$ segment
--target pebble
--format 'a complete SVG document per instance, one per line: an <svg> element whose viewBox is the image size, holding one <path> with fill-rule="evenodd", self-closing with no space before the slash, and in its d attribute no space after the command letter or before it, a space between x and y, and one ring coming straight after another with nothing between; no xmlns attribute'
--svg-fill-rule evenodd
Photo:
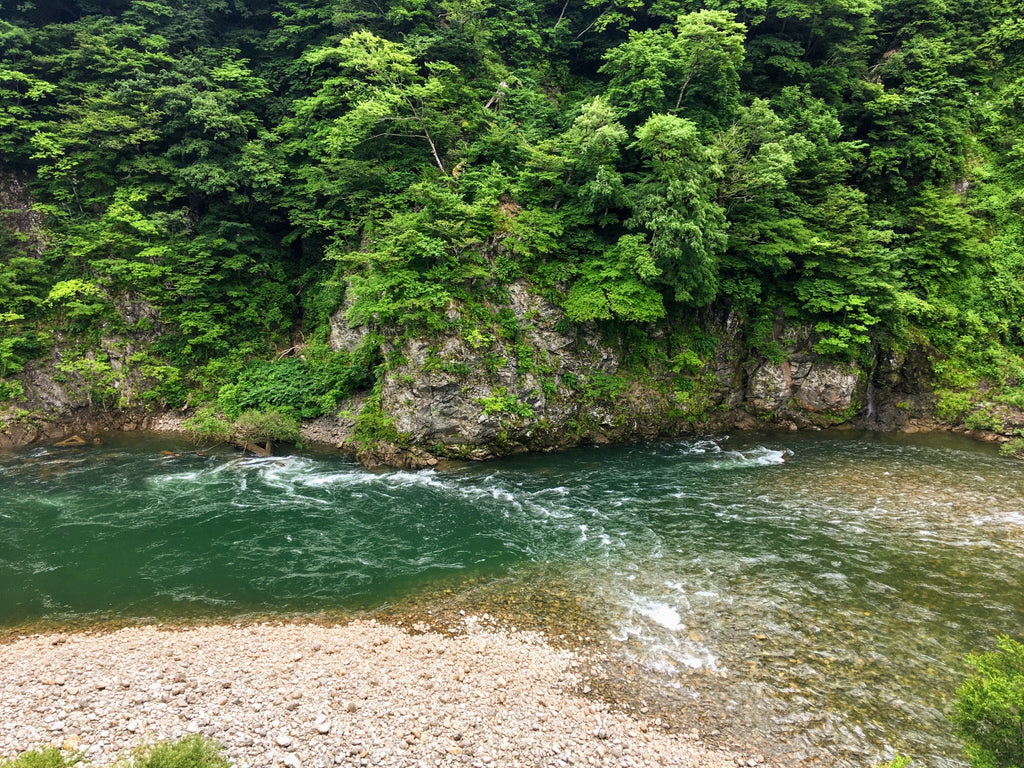
<svg viewBox="0 0 1024 768"><path fill-rule="evenodd" d="M180 630L144 626L103 633L26 636L0 645L0 762L27 749L62 743L99 767L125 759L136 746L164 738L202 732L228 746L227 757L234 765L288 768L373 765L381 768L594 765L603 768L732 768L752 765L748 757L707 748L699 739L680 738L647 719L614 712L600 698L579 696L590 668L569 650L551 647L539 633L501 631L473 616L466 616L464 631L453 635L434 633L424 624L410 636L403 628L366 620L333 626L274 623L196 627ZM71 698L70 682L83 694ZM755 765L772 768L769 760Z"/></svg>

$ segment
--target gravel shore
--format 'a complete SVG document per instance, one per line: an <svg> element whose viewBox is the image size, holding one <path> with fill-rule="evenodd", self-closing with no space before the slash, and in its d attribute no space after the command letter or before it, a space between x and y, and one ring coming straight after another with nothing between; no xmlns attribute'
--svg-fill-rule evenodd
<svg viewBox="0 0 1024 768"><path fill-rule="evenodd" d="M241 768L281 765L291 768L356 766L513 768L517 766L697 766L729 768L756 764L752 759L703 746L696 735L672 734L655 723L610 711L607 703L586 694L586 662L577 653L549 646L541 635L495 627L485 618L467 617L464 631L452 636L359 620L346 625L284 624L229 625L182 628L143 627L104 632L29 636L0 646L0 755L11 757L24 750L51 744L80 751L94 764L106 763L139 744L201 732L225 745L228 758Z"/></svg>

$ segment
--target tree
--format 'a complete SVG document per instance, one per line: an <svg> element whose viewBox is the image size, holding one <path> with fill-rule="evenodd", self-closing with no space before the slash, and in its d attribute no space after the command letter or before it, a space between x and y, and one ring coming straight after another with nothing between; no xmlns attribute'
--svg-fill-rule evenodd
<svg viewBox="0 0 1024 768"><path fill-rule="evenodd" d="M338 74L327 79L314 96L299 102L296 109L298 119L316 124L315 140L327 151L335 154L351 150L361 143L384 139L411 139L425 142L434 163L443 172L447 172L445 157L455 132L453 122L458 106L456 84L458 68L446 63L433 62L426 65L427 76L420 75L412 56L403 46L383 39L366 30L346 37L336 46L317 49L304 56L311 66L336 66ZM326 126L322 122L332 114L335 118Z"/></svg>
<svg viewBox="0 0 1024 768"><path fill-rule="evenodd" d="M725 212L715 199L713 155L699 142L697 126L691 121L670 115L654 115L637 130L635 145L646 160L646 172L630 191L632 215L626 226L645 234L653 263L660 270L659 281L671 290L675 301L702 307L714 300L718 290L718 260L727 243Z"/></svg>
<svg viewBox="0 0 1024 768"><path fill-rule="evenodd" d="M749 306L765 300L765 292L785 282L785 277L808 251L813 237L801 213L801 199L792 186L799 174L799 167L812 151L812 142L801 133L792 131L764 100L756 100L748 107L741 108L735 122L715 136L714 153L722 175L718 180L717 202L724 209L729 223L727 252L722 257L722 286L725 293L738 304Z"/></svg>
<svg viewBox="0 0 1024 768"><path fill-rule="evenodd" d="M652 257L650 247L641 235L623 235L615 245L599 256L592 257L583 263L580 276L573 284L563 305L569 318L578 321L603 320L615 318L632 321L653 321L666 316L661 294L650 284L660 273Z"/></svg>
<svg viewBox="0 0 1024 768"><path fill-rule="evenodd" d="M703 10L678 17L674 27L630 32L628 41L606 53L601 71L610 76L607 92L609 100L634 125L657 113L685 115L703 128L718 126L730 118L739 101L739 71L744 59L745 27L729 12Z"/></svg>
<svg viewBox="0 0 1024 768"><path fill-rule="evenodd" d="M821 353L853 357L871 341L870 331L892 308L896 291L896 276L893 271L890 252L886 247L893 233L874 225L870 218L864 194L852 188L835 187L828 190L824 201L807 211L807 220L814 233L814 238L803 261L794 291L804 313L816 322L815 327L821 337L814 348Z"/></svg>

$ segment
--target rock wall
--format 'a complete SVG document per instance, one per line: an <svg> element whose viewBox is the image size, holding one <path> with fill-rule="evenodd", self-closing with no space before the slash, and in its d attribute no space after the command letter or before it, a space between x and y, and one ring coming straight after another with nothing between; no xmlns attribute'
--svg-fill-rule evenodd
<svg viewBox="0 0 1024 768"><path fill-rule="evenodd" d="M116 304L124 328L137 327L145 330L121 330L102 335L97 344L85 345L82 340L70 340L59 337L46 357L28 363L17 377L24 391L24 399L0 409L0 448L7 448L47 439L58 439L78 432L91 433L117 429L146 429L158 424L166 404L152 397L154 380L139 361L164 330L157 310L145 302L122 300Z"/></svg>
<svg viewBox="0 0 1024 768"><path fill-rule="evenodd" d="M890 430L931 423L934 399L929 389L930 363L923 351L878 354L870 365L841 364L813 353L814 335L810 328L775 326L771 356L753 350L743 321L736 313L703 313L674 325L644 328L647 359L640 360L627 339L605 333L599 325L570 323L561 310L519 282L509 287L506 303L492 308L492 318L463 317L464 307L448 307L449 331L428 338L403 334L400 329L348 327L342 310L332 320L331 345L351 351L372 331L384 338L385 372L375 393L362 393L340 407L336 415L312 420L303 425L303 440L354 451L366 465L430 466L443 459L484 459L518 452L555 450L585 444L613 443L750 427L821 428L843 424ZM28 399L17 408L33 412L31 419L19 418L14 408L0 414L0 448L100 429L180 427L181 415L161 420L152 402L144 403L149 381L132 360L163 332L157 311L142 302L122 301L123 326L147 329L104 337L97 348L71 353L81 359L105 363L104 402L96 402L96 383L87 373L61 371L68 347L58 342L50 358L28 365L20 377ZM359 418L370 409L378 409L376 423L389 425L379 434L360 433ZM703 353L688 342L703 338Z"/></svg>
<svg viewBox="0 0 1024 768"><path fill-rule="evenodd" d="M822 359L812 351L814 336L808 328L777 328L778 357L770 360L751 351L743 321L735 314L708 314L689 319L688 326L714 338L714 351L682 374L669 358L687 350L673 349L672 328L646 329L665 352L664 359L639 369L625 362L633 350L621 339L607 339L597 325L568 323L562 311L519 283L510 286L508 304L518 326L510 332L509 318L497 326L462 323L459 308L449 308L453 331L430 338L395 338L385 352L390 364L381 384L379 405L400 439L367 444L353 439L351 412L340 420L321 419L306 432L308 438L355 449L366 463L394 463L419 466L447 458L484 459L506 454L685 434L741 426L777 425L792 428L819 428L844 423L883 427L886 414L908 419L912 411L888 406L896 387L904 382L900 360L886 358L886 367L878 372ZM368 333L365 327L349 328L341 311L332 320L332 345L350 350Z"/></svg>

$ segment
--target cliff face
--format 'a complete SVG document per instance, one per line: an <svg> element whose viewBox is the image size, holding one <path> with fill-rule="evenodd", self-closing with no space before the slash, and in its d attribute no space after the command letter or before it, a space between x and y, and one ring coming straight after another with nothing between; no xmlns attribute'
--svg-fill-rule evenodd
<svg viewBox="0 0 1024 768"><path fill-rule="evenodd" d="M598 326L569 324L561 310L520 284L511 285L504 321L485 332L477 326L432 337L394 340L386 351L390 364L381 384L379 404L397 438L371 443L353 440L353 418L321 419L306 427L307 438L356 449L365 462L419 466L443 458L484 459L511 453L634 440L758 425L818 428L848 423L863 427L898 428L927 417L932 403L927 387L914 378L928 375L924 356L887 356L869 368L826 360L814 353L810 329L776 326L772 359L751 350L744 323L734 314L696 318L683 329L657 329L635 347L626 339L605 337ZM368 333L365 327L348 328L341 312L333 318L332 343L336 349L351 349ZM451 307L448 317L458 329L459 310Z"/></svg>
<svg viewBox="0 0 1024 768"><path fill-rule="evenodd" d="M449 307L450 331L427 338L384 332L385 373L374 396L357 396L333 415L305 423L303 439L355 451L365 464L431 465L442 459L485 459L501 455L767 425L795 428L819 428L844 424L893 430L929 422L933 409L927 357L921 352L877 355L871 366L838 363L815 355L810 328L775 325L770 354L753 350L743 321L735 314L705 314L674 327L648 328L632 342L621 335L606 335L598 325L570 323L560 309L530 290L524 282L510 286L505 306L493 307L493 321L463 320L459 307ZM129 302L118 308L128 327L147 328L145 332L103 337L95 348L74 350L75 368L63 365L69 350L57 342L50 358L27 365L20 377L27 398L19 407L33 411L34 419L17 419L13 408L0 423L0 447L91 429L153 426L157 404L147 405L147 374L134 362L163 329L155 309ZM341 311L332 320L331 345L336 349L353 349L371 330L365 327L349 328ZM377 409L377 422L388 427L377 434L360 433L358 419L369 409Z"/></svg>

